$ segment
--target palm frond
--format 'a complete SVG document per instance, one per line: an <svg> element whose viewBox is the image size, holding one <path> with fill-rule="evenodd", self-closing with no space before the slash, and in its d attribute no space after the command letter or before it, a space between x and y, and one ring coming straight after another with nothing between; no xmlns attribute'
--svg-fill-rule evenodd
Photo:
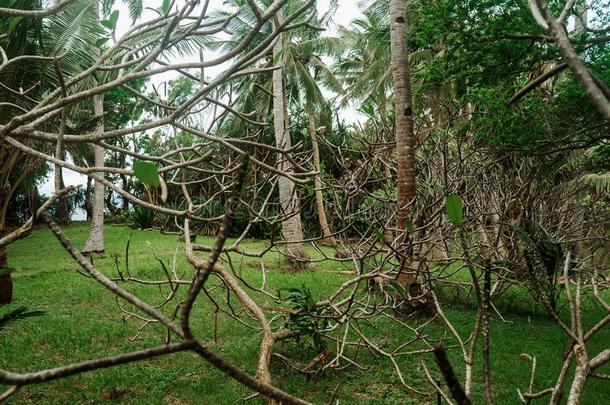
<svg viewBox="0 0 610 405"><path fill-rule="evenodd" d="M46 314L44 311L31 311L28 306L21 306L1 316L0 317L0 331L6 328L9 324L29 318Z"/></svg>
<svg viewBox="0 0 610 405"><path fill-rule="evenodd" d="M598 196L610 196L610 171L605 173L592 173L586 174L579 178L578 182L583 185L594 190Z"/></svg>
<svg viewBox="0 0 610 405"><path fill-rule="evenodd" d="M130 17L132 21L133 22L137 21L141 16L143 12L143 0L122 0L126 3L129 13Z"/></svg>

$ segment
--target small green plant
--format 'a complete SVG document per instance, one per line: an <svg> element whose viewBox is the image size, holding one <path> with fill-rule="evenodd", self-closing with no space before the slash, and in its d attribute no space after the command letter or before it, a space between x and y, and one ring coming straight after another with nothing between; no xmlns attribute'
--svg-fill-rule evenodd
<svg viewBox="0 0 610 405"><path fill-rule="evenodd" d="M137 228L142 229L147 229L152 228L155 218L155 213L151 210L147 208L139 206L135 206L131 217L134 224Z"/></svg>
<svg viewBox="0 0 610 405"><path fill-rule="evenodd" d="M326 343L323 339L322 333L328 326L329 320L322 317L328 309L317 306L309 289L304 285L300 288L288 288L279 290L277 295L281 297L281 291L286 291L287 295L282 300L289 304L293 311L290 315L286 323L287 328L292 331L298 333L294 339L298 342L303 338L310 339L316 352L319 353L326 349Z"/></svg>
<svg viewBox="0 0 610 405"><path fill-rule="evenodd" d="M4 314L0 316L0 338L6 329L8 325L31 317L44 315L46 313L43 311L36 311L32 310L27 306L21 306Z"/></svg>

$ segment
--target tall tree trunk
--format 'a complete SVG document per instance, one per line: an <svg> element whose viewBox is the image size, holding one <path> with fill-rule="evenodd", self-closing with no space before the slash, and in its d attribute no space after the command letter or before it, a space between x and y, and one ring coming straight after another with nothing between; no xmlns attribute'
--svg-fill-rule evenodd
<svg viewBox="0 0 610 405"><path fill-rule="evenodd" d="M70 223L69 210L67 196L63 196L58 199L58 216L57 220L60 225L66 225ZM57 192L63 188L64 188L64 184L62 170L61 166L55 164L55 172L54 176L55 192ZM60 159L64 160L63 159L63 152L60 156L62 156Z"/></svg>
<svg viewBox="0 0 610 405"><path fill-rule="evenodd" d="M320 225L323 235L322 242L330 246L337 246L337 243L330 229L325 211L324 202L322 191L322 187L321 174L317 174L314 178L314 188L316 207ZM317 134L314 115L310 105L306 106L308 120L308 124L312 145L313 158L315 170L319 173L321 172L321 168L319 148L317 138Z"/></svg>
<svg viewBox="0 0 610 405"><path fill-rule="evenodd" d="M127 176L123 175L121 175L122 183L122 189L127 192L129 192L129 185L128 181ZM124 211L128 211L129 209L129 200L124 195L122 198L122 210Z"/></svg>
<svg viewBox="0 0 610 405"><path fill-rule="evenodd" d="M31 189L28 197L29 201L29 206L30 212L32 216L33 221L33 225L36 225L38 221L36 216L35 215L35 214L38 210L40 208L39 199L40 201L38 189L35 184Z"/></svg>
<svg viewBox="0 0 610 405"><path fill-rule="evenodd" d="M89 235L82 253L104 253L104 238L103 234L104 228L104 185L96 180L94 186L93 197L92 214L90 224ZM95 115L100 121L97 128L97 133L101 133L104 131L103 120L103 95L94 97L94 111ZM95 167L104 167L104 148L98 145L94 145ZM97 175L103 177L104 172L96 172Z"/></svg>
<svg viewBox="0 0 610 405"><path fill-rule="evenodd" d="M13 290L12 279L10 273L4 274L4 276L1 272L8 267L6 248L5 246L0 246L0 305L11 303ZM8 192L0 183L0 239L6 234L5 222L6 210L2 208L5 206L5 199L8 198Z"/></svg>
<svg viewBox="0 0 610 405"><path fill-rule="evenodd" d="M92 214L89 235L82 253L100 253L104 252L104 185L95 180ZM102 94L93 97L94 107L94 117L98 120L96 133L100 134L104 132L104 105L103 107L104 97ZM98 145L94 145L94 166L99 167L104 167L104 148ZM98 24L99 22L99 5L97 0L93 6L97 16ZM93 47L94 56L97 60L101 54L97 47ZM97 175L103 178L104 172L96 172Z"/></svg>
<svg viewBox="0 0 610 405"><path fill-rule="evenodd" d="M63 161L65 156L64 145L64 139L66 116L66 109L62 108L60 128L55 151L55 158ZM58 217L57 219L59 224L64 225L68 224L70 220L67 196L62 196L58 201ZM59 164L56 164L54 168L54 184L56 193L64 187L63 173L62 168Z"/></svg>
<svg viewBox="0 0 610 405"><path fill-rule="evenodd" d="M86 214L86 221L90 221L92 217L91 193L92 185L92 181L90 177L87 177L87 182L85 194L85 202L84 202Z"/></svg>
<svg viewBox="0 0 610 405"><path fill-rule="evenodd" d="M129 192L129 185L127 176L123 174L121 174L122 188L125 192ZM122 152L120 152L119 157L119 161L121 169L126 167L126 154ZM129 201L126 196L122 196L122 210L126 212L129 208Z"/></svg>
<svg viewBox="0 0 610 405"><path fill-rule="evenodd" d="M105 195L105 207L108 209L110 216L115 216L118 210L115 206L113 202L113 194L114 193L110 192L106 194Z"/></svg>
<svg viewBox="0 0 610 405"><path fill-rule="evenodd" d="M278 182L280 204L283 214L286 218L282 223L282 233L286 246L286 253L295 264L302 264L310 259L304 248L302 226L300 216L300 200L296 192L294 181L280 175ZM273 115L276 146L283 149L291 148L291 141L289 132L284 124L289 121L285 109L285 99L283 85L283 68L273 70L272 76L273 86ZM282 154L278 154L277 161L277 169L285 173L294 173L292 163L285 158ZM280 34L273 49L274 60L279 60L283 49L282 34ZM277 16L278 22L281 18L279 12Z"/></svg>
<svg viewBox="0 0 610 405"><path fill-rule="evenodd" d="M411 89L410 68L405 34L406 0L390 0L390 12L391 66L394 83L395 113L395 136L398 166L397 171L397 227L398 233L397 238L398 250L401 254L401 273L409 260L408 243L408 236L405 231L406 221L410 219L413 204L416 196L416 179L414 147L415 143ZM404 276L400 281L407 281Z"/></svg>

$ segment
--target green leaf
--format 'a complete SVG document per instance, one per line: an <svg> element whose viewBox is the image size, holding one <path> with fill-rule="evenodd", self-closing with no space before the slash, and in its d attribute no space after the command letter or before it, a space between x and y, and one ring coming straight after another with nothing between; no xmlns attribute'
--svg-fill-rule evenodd
<svg viewBox="0 0 610 405"><path fill-rule="evenodd" d="M385 242L385 238L384 234L381 230L377 229L373 229L373 231L378 238L381 243L384 244Z"/></svg>
<svg viewBox="0 0 610 405"><path fill-rule="evenodd" d="M412 234L415 232L415 227L411 220L407 219L406 219L404 223L406 231Z"/></svg>
<svg viewBox="0 0 610 405"><path fill-rule="evenodd" d="M136 161L133 167L135 176L143 183L150 186L159 187L160 183L158 171L156 165L150 162L144 161Z"/></svg>
<svg viewBox="0 0 610 405"><path fill-rule="evenodd" d="M460 225L462 223L463 215L463 206L461 200L456 194L452 193L448 195L445 206L445 210L449 219L456 225Z"/></svg>
<svg viewBox="0 0 610 405"><path fill-rule="evenodd" d="M161 5L160 11L164 14L166 14L168 12L170 4L170 0L163 0L162 7Z"/></svg>
<svg viewBox="0 0 610 405"><path fill-rule="evenodd" d="M369 116L374 116L374 110L371 104L370 103L366 103L361 106L360 111Z"/></svg>
<svg viewBox="0 0 610 405"><path fill-rule="evenodd" d="M23 19L23 17L19 16L15 16L17 17L13 17L9 18L8 23L8 27L7 31L8 33L12 32L15 28Z"/></svg>
<svg viewBox="0 0 610 405"><path fill-rule="evenodd" d="M99 22L105 27L113 31L117 30L116 29L117 24L119 16L119 12L118 10L114 10L111 14L108 20L103 20Z"/></svg>
<svg viewBox="0 0 610 405"><path fill-rule="evenodd" d="M96 46L98 47L102 47L109 39L110 38L101 38L96 41Z"/></svg>
<svg viewBox="0 0 610 405"><path fill-rule="evenodd" d="M119 12L118 10L114 10L111 14L109 18L109 20L113 27L113 31L116 28L119 16Z"/></svg>
<svg viewBox="0 0 610 405"><path fill-rule="evenodd" d="M0 332L8 324L12 322L19 321L29 317L44 315L46 313L43 311L30 311L28 306L21 306L0 316Z"/></svg>

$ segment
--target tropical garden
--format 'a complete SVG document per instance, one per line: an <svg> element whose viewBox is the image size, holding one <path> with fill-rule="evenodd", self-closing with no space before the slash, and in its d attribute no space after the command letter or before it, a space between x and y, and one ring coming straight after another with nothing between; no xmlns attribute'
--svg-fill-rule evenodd
<svg viewBox="0 0 610 405"><path fill-rule="evenodd" d="M603 404L610 396L610 4L603 0L360 0L0 0L0 403L283 404L442 404L501 403Z"/></svg>

